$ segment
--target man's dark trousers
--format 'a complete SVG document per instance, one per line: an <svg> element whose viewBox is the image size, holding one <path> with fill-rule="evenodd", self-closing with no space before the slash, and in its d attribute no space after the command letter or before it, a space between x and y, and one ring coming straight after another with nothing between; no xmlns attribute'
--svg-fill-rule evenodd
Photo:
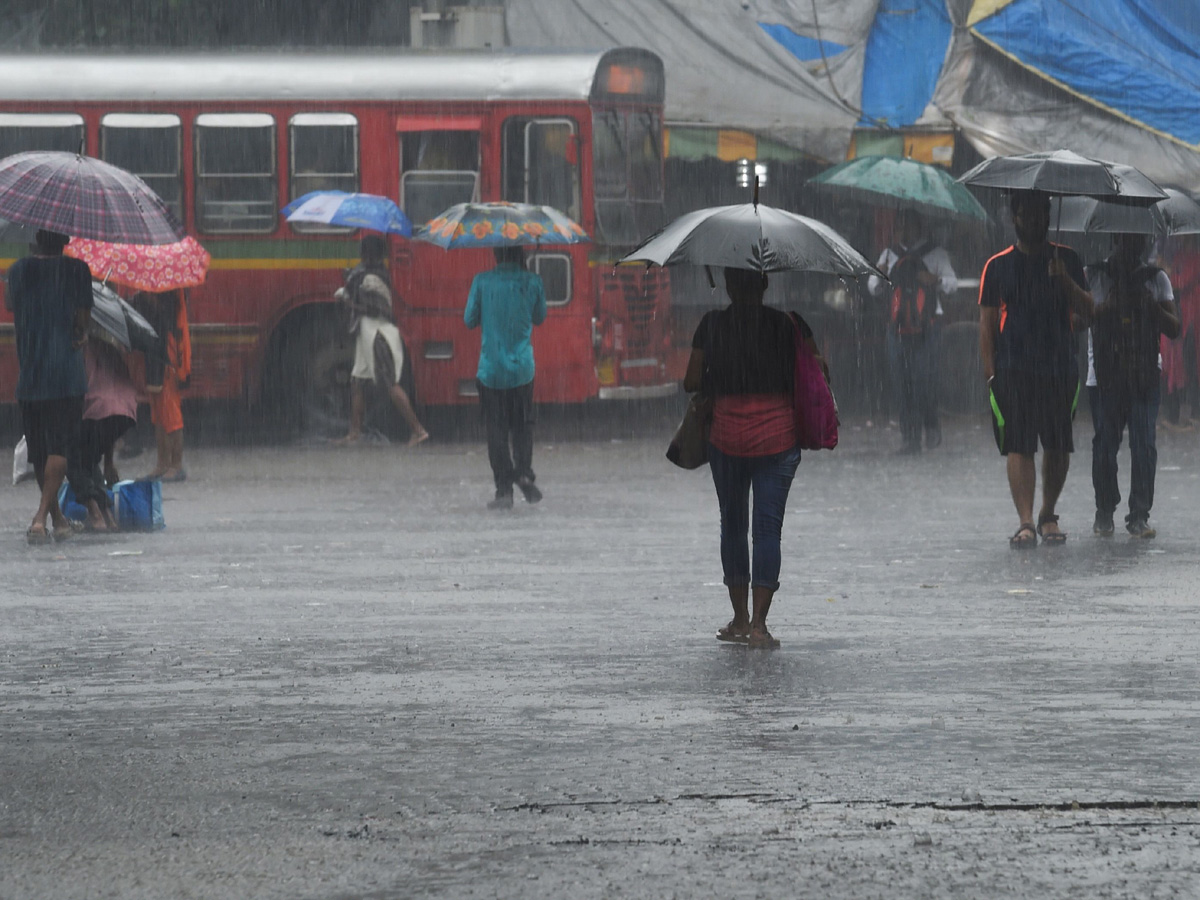
<svg viewBox="0 0 1200 900"><path fill-rule="evenodd" d="M1156 438L1156 421L1160 400L1160 387L1155 384L1142 390L1089 388L1094 430L1092 457L1092 475L1097 510L1113 514L1120 502L1117 458L1124 430L1128 425L1131 459L1131 481L1127 522L1148 519L1153 502L1157 461Z"/></svg>
<svg viewBox="0 0 1200 900"><path fill-rule="evenodd" d="M923 426L929 432L939 427L936 374L938 346L935 328L931 325L923 335L901 336L888 332L887 347L903 442L907 445L920 446Z"/></svg>
<svg viewBox="0 0 1200 900"><path fill-rule="evenodd" d="M510 389L493 389L477 383L487 435L489 461L493 472L496 489L499 494L511 494L513 485L519 479L524 478L531 482L535 480L532 464L534 412L533 395L533 382Z"/></svg>

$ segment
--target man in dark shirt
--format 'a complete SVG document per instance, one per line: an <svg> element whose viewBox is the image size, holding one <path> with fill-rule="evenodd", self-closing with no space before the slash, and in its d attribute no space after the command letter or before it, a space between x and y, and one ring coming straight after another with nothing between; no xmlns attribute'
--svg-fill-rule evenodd
<svg viewBox="0 0 1200 900"><path fill-rule="evenodd" d="M1090 322L1094 302L1087 290L1083 268L1074 250L1048 242L1050 198L1042 192L1023 191L1012 194L1011 209L1017 243L988 260L981 279L979 303L981 308L980 350L984 373L989 385L998 447L1007 458L1007 475L1020 526L1009 542L1015 547L1036 546L1038 534L1047 543L1062 543L1066 537L1058 525L1055 506L1065 482L1073 446L1072 422L1079 386L1072 317ZM1034 456L1040 439L1042 448L1042 504L1035 526L1032 513L1037 480Z"/></svg>
<svg viewBox="0 0 1200 900"><path fill-rule="evenodd" d="M71 535L70 525L58 506L57 495L67 470L67 456L77 452L87 380L82 349L86 336L92 303L91 276L87 263L63 256L62 250L69 240L67 236L42 230L37 233L31 255L20 259L8 270L6 304L13 313L19 375L16 396L19 403L30 460L42 492L38 509L26 534L30 544L47 542L46 518L52 518L55 539L61 540Z"/></svg>

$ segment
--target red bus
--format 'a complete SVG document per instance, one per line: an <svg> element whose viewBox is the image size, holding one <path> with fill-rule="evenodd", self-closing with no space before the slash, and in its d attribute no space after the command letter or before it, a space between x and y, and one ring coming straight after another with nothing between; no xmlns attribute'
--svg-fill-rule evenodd
<svg viewBox="0 0 1200 900"><path fill-rule="evenodd" d="M663 271L612 263L663 223L662 127L664 80L661 59L644 49L620 48L599 52L507 52L319 54L82 55L0 57L0 157L31 149L79 149L137 173L156 190L213 256L207 283L190 294L194 362L190 397L264 402L314 417L344 414L352 347L331 297L357 255L357 231L284 222L278 211L288 200L316 189L358 190L393 197L417 225L460 200L510 200L552 205L582 224L594 242L531 252L530 265L544 277L550 309L533 342L539 365L534 398L541 403L578 403L594 399L663 396L676 391L678 373L668 371L669 278ZM421 405L454 405L473 399L479 336L463 326L462 314L471 278L494 263L490 250L445 251L424 242L390 239L397 316L407 347L406 382ZM10 315L0 307L0 402L12 402L17 370ZM0 267L6 268L25 248L0 243Z"/></svg>

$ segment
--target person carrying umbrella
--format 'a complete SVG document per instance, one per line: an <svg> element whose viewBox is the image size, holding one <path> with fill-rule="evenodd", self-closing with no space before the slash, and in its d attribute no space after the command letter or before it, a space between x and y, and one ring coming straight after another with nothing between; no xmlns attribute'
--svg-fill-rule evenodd
<svg viewBox="0 0 1200 900"><path fill-rule="evenodd" d="M722 569L734 616L717 634L719 640L746 642L751 648L774 649L780 645L767 629L766 619L779 584L781 534L787 499L802 454L797 443L793 398L797 339L812 340L811 331L799 331L789 315L762 303L769 277L763 272L726 267L724 274L730 306L706 314L696 330L684 383L685 391L703 391L714 399L710 433L709 462L720 508ZM746 544L753 518L753 556ZM753 487L753 513L749 504Z"/></svg>
<svg viewBox="0 0 1200 900"><path fill-rule="evenodd" d="M953 294L957 287L957 277L946 251L927 236L924 218L916 209L904 208L896 216L897 240L881 254L876 267L889 276L890 284L877 276L869 276L867 284L871 294L884 297L888 313L887 343L893 389L898 400L902 442L899 453L912 454L921 452L921 435L924 428L926 448L933 449L942 443L937 404L938 319L943 313L941 298Z"/></svg>
<svg viewBox="0 0 1200 900"><path fill-rule="evenodd" d="M543 499L532 466L534 410L533 389L535 362L531 339L533 327L542 323L548 314L542 277L526 269L521 246L494 246L496 267L474 276L463 318L468 329L481 328L481 348L477 371L477 384L487 435L488 455L494 478L495 496L488 504L488 509L512 509L514 485L518 486L529 504Z"/></svg>
<svg viewBox="0 0 1200 900"><path fill-rule="evenodd" d="M417 417L407 393L401 385L404 356L399 330L395 323L392 307L391 277L386 264L387 244L380 235L366 235L360 242L360 263L345 273L345 285L334 296L349 309L351 316L350 332L356 335L354 364L351 374L351 401L349 431L338 443L343 444L354 443L361 438L365 411L365 386L372 381L387 390L391 401L410 429L409 447L429 439L429 434Z"/></svg>
<svg viewBox="0 0 1200 900"><path fill-rule="evenodd" d="M70 460L77 454L87 380L82 348L85 342L92 304L91 275L86 263L62 256L69 239L65 234L38 229L30 255L16 261L9 270L6 304L13 314L19 375L16 393L29 452L41 492L39 505L26 534L29 544L44 544L51 538L46 526L48 516L53 524L55 541L69 538L73 532L56 499Z"/></svg>
<svg viewBox="0 0 1200 900"><path fill-rule="evenodd" d="M1073 445L1072 421L1078 394L1078 377L1072 317L1090 323L1094 304L1077 254L1067 247L1049 243L1050 199L1042 190L1015 190L1009 205L1018 242L987 260L980 283L980 351L984 375L990 388L998 448L1007 459L1007 477L1020 525L1009 541L1014 548L1036 546L1039 534L1045 543L1062 543L1067 537L1059 527L1055 507L1067 476ZM1042 504L1035 523L1033 509L1036 487L1035 456L1040 439L1042 450Z"/></svg>
<svg viewBox="0 0 1200 900"><path fill-rule="evenodd" d="M1181 322L1170 280L1163 270L1146 262L1147 239L1145 234L1130 233L1115 235L1114 251L1105 261L1087 268L1086 274L1095 302L1095 314L1089 333L1088 391L1094 426L1092 450L1092 474L1096 506L1094 534L1110 537L1114 531L1113 515L1120 501L1117 472L1117 455L1126 426L1129 430L1131 479L1125 529L1135 538L1154 538L1157 532L1147 523L1153 502L1157 462L1156 423L1160 398L1160 335L1172 340L1181 334Z"/></svg>

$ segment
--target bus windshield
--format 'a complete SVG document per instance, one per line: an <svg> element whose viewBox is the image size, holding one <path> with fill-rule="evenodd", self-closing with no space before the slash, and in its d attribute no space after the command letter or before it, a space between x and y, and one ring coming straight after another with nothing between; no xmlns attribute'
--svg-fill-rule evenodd
<svg viewBox="0 0 1200 900"><path fill-rule="evenodd" d="M662 153L661 124L657 116L647 110L602 109L595 111L593 121L593 151L597 225L601 242L617 246L633 246L662 226L663 217Z"/></svg>

